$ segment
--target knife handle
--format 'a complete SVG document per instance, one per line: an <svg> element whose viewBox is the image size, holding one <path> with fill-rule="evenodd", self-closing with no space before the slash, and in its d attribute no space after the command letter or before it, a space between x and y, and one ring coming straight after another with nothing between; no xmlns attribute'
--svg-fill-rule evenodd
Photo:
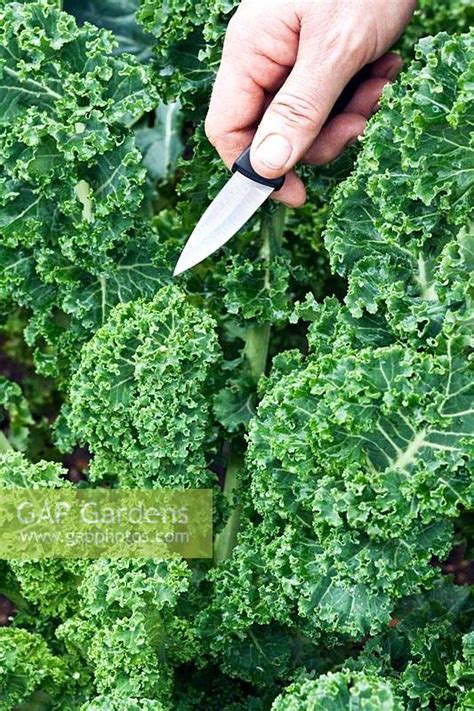
<svg viewBox="0 0 474 711"><path fill-rule="evenodd" d="M236 160L232 168L232 172L239 172L246 177L258 183L272 188L276 191L281 189L285 181L285 176L274 179L265 178L257 173L253 168L250 161L250 147L248 147Z"/></svg>

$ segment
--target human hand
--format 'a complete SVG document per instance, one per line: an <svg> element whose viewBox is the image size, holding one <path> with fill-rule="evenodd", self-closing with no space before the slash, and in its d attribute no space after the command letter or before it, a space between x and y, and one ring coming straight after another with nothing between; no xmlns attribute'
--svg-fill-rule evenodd
<svg viewBox="0 0 474 711"><path fill-rule="evenodd" d="M384 85L394 78L403 65L401 59L393 53L385 54L399 36L414 11L416 0L277 0L243 0L228 27L221 64L216 80L206 121L207 136L229 168L241 152L252 142L251 159L253 168L264 177L275 178L287 173L286 185L273 197L296 208L304 203L306 195L304 185L292 169L300 161L319 165L334 159L363 132L367 121L377 108ZM347 84L357 72L370 62L369 78L362 82L343 111L328 121L333 106Z"/></svg>

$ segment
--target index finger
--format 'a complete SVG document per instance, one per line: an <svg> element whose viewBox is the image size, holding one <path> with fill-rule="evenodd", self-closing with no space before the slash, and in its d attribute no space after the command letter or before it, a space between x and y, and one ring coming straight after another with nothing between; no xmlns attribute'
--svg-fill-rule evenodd
<svg viewBox="0 0 474 711"><path fill-rule="evenodd" d="M238 155L250 144L256 129L256 124L263 111L265 100L265 91L249 77L235 67L230 67L227 61L223 61L218 72L212 93L208 112L205 124L206 135L225 163L230 168Z"/></svg>
<svg viewBox="0 0 474 711"><path fill-rule="evenodd" d="M206 122L206 134L226 164L230 167L238 155L249 146L268 102L268 96L278 90L288 74L290 66L278 63L271 59L264 50L265 40L261 33L258 38L255 34L257 28L249 29L249 23L245 22L245 31L242 30L236 16L230 24L224 45L222 60L215 81ZM258 42L264 43L258 50Z"/></svg>

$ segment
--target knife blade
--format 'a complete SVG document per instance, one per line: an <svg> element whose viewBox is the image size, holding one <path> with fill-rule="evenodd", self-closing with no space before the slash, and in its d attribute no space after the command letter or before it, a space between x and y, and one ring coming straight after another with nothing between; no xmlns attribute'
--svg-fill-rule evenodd
<svg viewBox="0 0 474 711"><path fill-rule="evenodd" d="M250 162L250 148L247 148L236 161L232 169L234 174L222 189L204 213L187 242L179 258L174 271L174 277L199 264L230 240L251 217L272 193L282 187L285 178L271 179L264 178L254 171Z"/></svg>

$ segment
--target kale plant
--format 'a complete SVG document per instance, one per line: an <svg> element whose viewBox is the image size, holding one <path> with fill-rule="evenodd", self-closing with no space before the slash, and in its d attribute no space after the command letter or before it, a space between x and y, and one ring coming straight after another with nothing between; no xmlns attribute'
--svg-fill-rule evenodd
<svg viewBox="0 0 474 711"><path fill-rule="evenodd" d="M172 269L188 235L228 175L205 138L202 125L227 25L237 4L232 0L87 0L0 2L0 493L6 490L208 488L214 493L214 558L188 561L179 557L0 561L0 711L309 711L415 711L426 708L461 711L473 708L474 457L473 298L474 57L471 6L464 0L423 0L398 46L406 60L405 72L386 92L361 142L328 167L302 170L310 199L299 212L268 204L219 252L175 282Z"/></svg>

